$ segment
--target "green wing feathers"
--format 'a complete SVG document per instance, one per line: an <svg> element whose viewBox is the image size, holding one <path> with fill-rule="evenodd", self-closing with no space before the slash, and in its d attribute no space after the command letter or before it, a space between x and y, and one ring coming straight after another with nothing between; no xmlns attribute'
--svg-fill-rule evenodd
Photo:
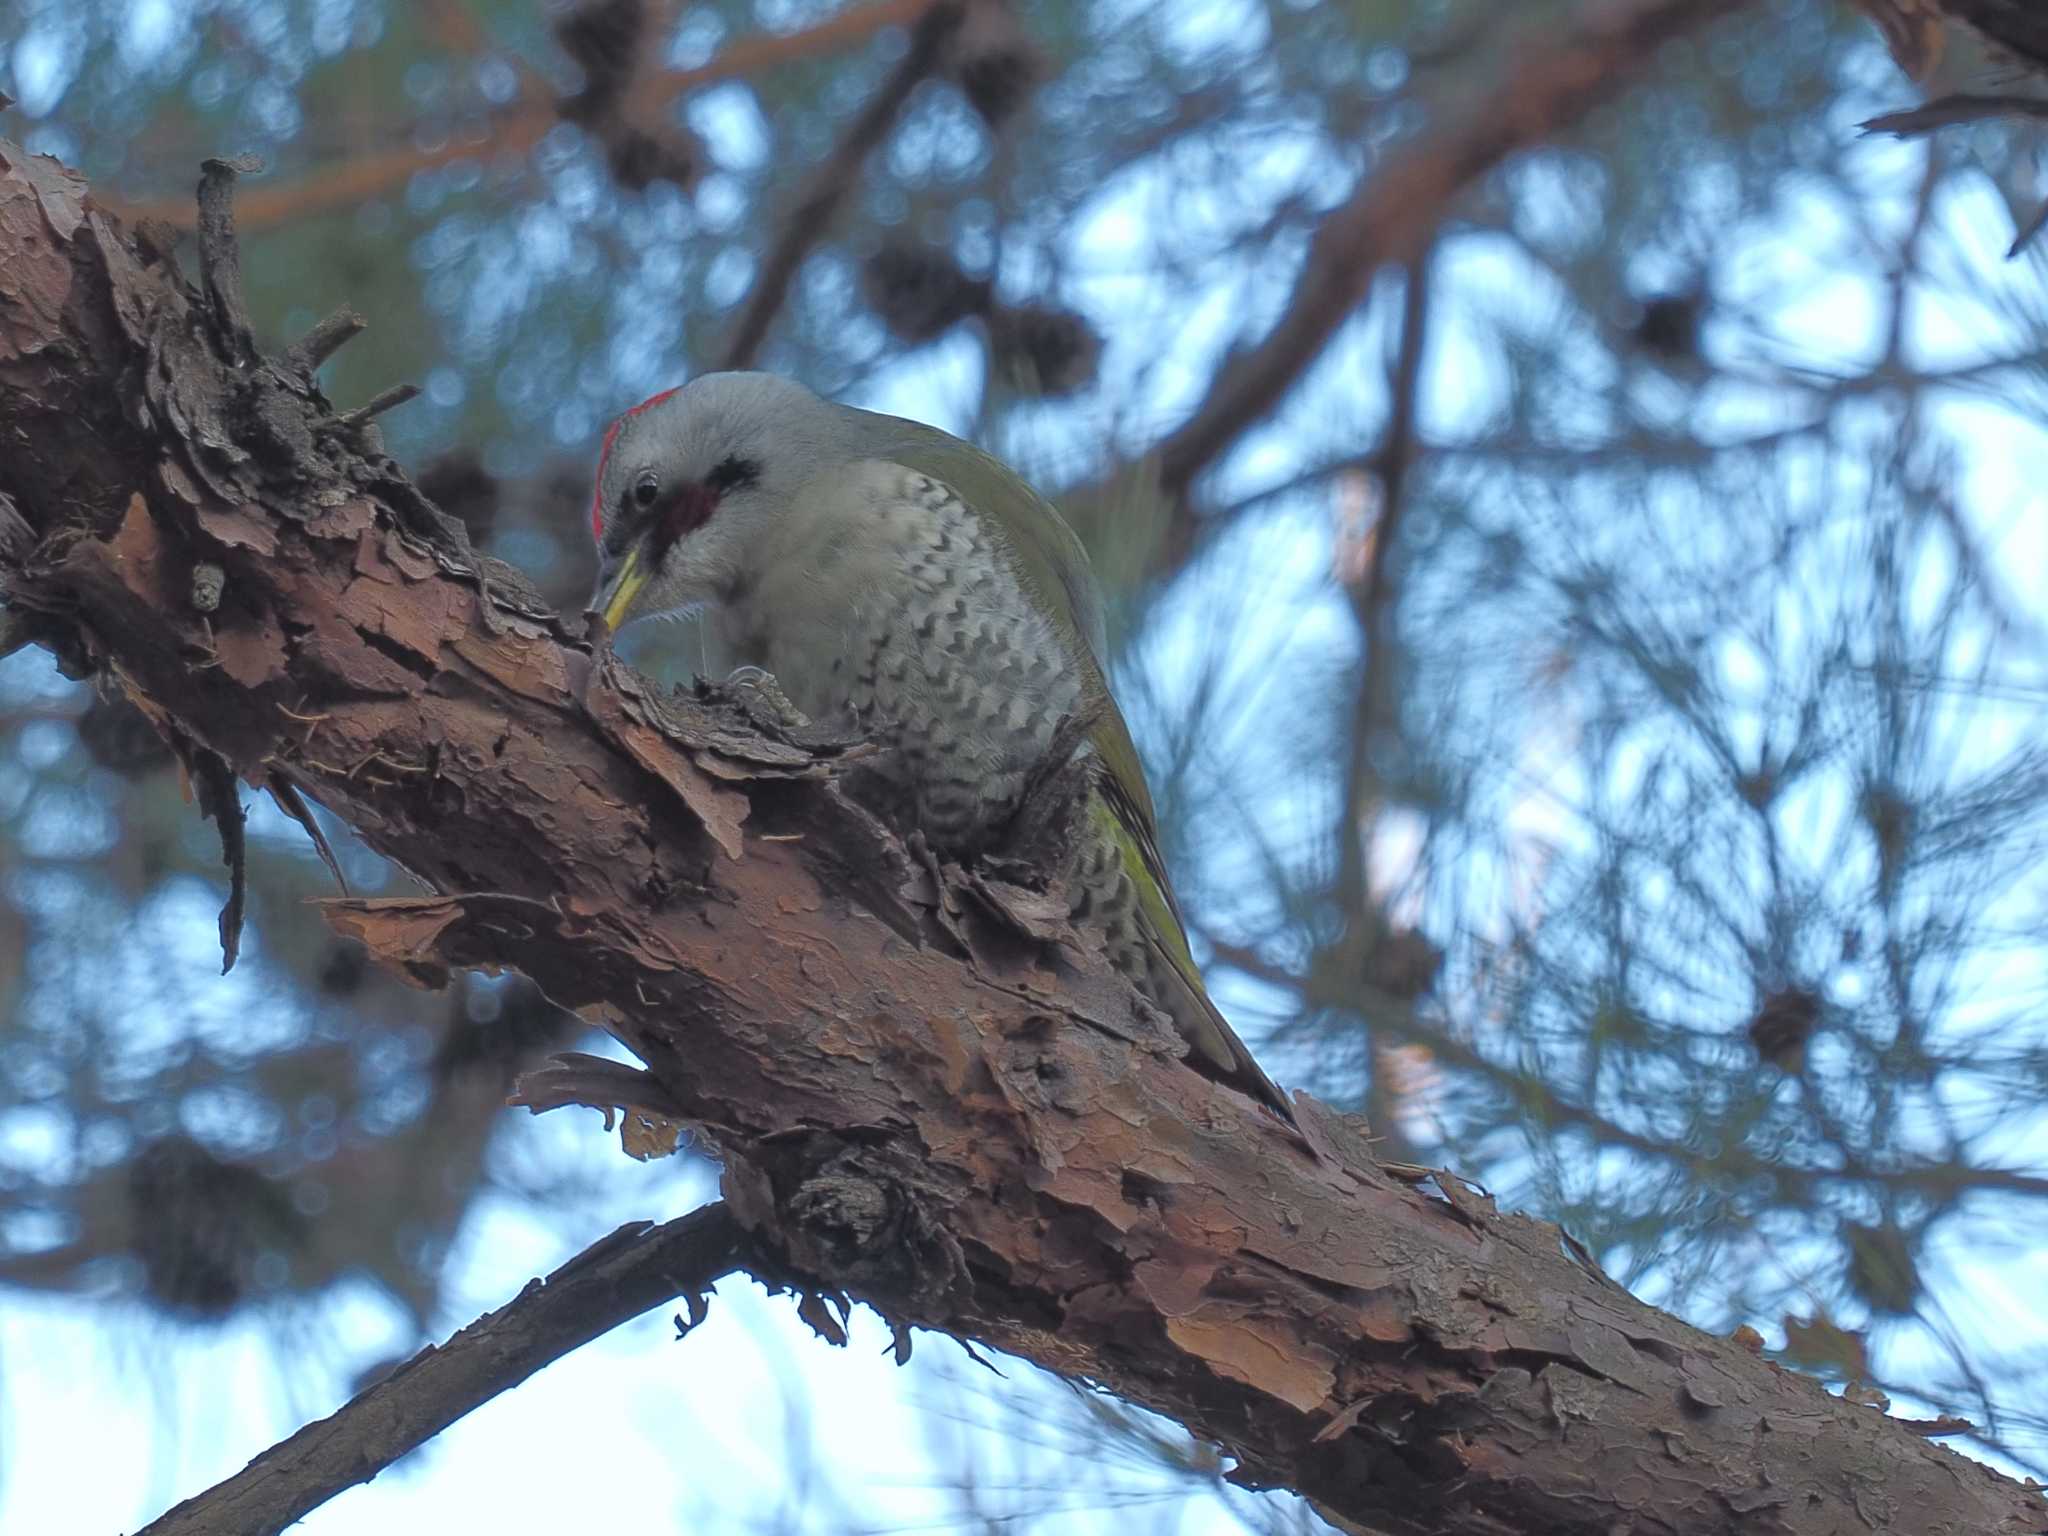
<svg viewBox="0 0 2048 1536"><path fill-rule="evenodd" d="M1158 851L1148 794L1142 807L1122 792L1125 780L1105 772L1089 807L1097 834L1113 838L1136 892L1137 922L1154 963L1148 967L1158 1004L1167 1011L1191 1046L1190 1064L1270 1106L1291 1124L1296 1122L1288 1099L1260 1067L1208 995L1193 958L1180 913ZM1129 750L1129 736L1119 717L1113 727ZM1144 795L1142 775L1135 781Z"/></svg>
<svg viewBox="0 0 2048 1536"><path fill-rule="evenodd" d="M889 456L948 485L992 534L1025 588L1040 602L1087 678L1085 691L1092 712L1087 738L1100 766L1090 812L1094 836L1112 839L1136 893L1137 923L1148 951L1146 969L1156 1005L1165 1009L1192 1046L1191 1061L1205 1072L1254 1096L1293 1123L1289 1102L1259 1067L1205 992L1157 845L1155 813L1138 753L1103 675L1104 621L1084 547L1053 506L1002 461L945 433L895 418L880 418Z"/></svg>

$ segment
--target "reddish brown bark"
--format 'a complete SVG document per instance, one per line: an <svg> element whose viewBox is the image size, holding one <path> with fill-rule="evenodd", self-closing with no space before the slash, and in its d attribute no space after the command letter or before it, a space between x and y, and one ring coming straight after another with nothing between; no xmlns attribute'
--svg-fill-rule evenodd
<svg viewBox="0 0 2048 1536"><path fill-rule="evenodd" d="M507 573L482 570L400 475L297 374L243 350L228 265L216 249L202 297L135 248L60 167L0 145L0 484L39 538L10 591L49 645L116 682L194 752L217 752L251 785L286 779L322 802L443 895L331 904L335 921L423 983L456 966L514 966L612 1029L648 1066L637 1081L566 1068L536 1096L603 1097L695 1125L725 1159L728 1201L764 1248L892 1318L991 1344L1163 1411L1232 1451L1247 1483L1292 1487L1359 1528L1417 1536L1907 1532L1959 1536L2048 1532L2038 1496L1750 1353L1650 1309L1568 1257L1553 1227L1505 1214L1448 1178L1419 1180L1375 1166L1358 1127L1305 1100L1306 1146L1252 1104L1179 1064L1176 1038L1080 947L1027 940L1031 894L949 870L940 888L845 791L857 764L764 735L718 698L663 695L519 597ZM225 572L218 608L193 606L194 566Z"/></svg>

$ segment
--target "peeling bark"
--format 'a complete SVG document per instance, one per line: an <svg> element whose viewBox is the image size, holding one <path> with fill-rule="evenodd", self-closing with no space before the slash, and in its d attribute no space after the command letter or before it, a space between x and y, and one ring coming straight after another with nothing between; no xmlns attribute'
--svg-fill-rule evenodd
<svg viewBox="0 0 2048 1536"><path fill-rule="evenodd" d="M1296 1489L1353 1527L1410 1536L1908 1532L1950 1536L2048 1532L2038 1496L1750 1352L1648 1308L1572 1257L1554 1227L1499 1212L1468 1188L1375 1165L1358 1126L1304 1099L1302 1141L1249 1101L1180 1064L1178 1039L1079 943L1039 943L1003 914L1034 907L990 871L928 870L846 791L859 753L766 734L716 692L666 693L620 666L474 554L359 425L339 417L301 368L244 351L234 303L200 295L123 235L61 166L0 146L0 485L36 538L7 568L9 612L256 787L280 782L322 803L439 895L328 903L331 919L413 980L433 986L455 967L517 968L623 1040L646 1066L646 1083L565 1074L533 1086L536 1103L591 1093L691 1125L724 1159L727 1202L760 1249L889 1318L998 1347L1166 1413L1235 1454L1242 1483ZM212 611L194 606L194 568L222 572Z"/></svg>

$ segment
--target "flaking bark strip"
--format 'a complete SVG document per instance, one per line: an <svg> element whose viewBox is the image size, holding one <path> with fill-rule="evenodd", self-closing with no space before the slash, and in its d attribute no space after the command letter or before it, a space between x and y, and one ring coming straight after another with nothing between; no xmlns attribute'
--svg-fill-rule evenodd
<svg viewBox="0 0 2048 1536"><path fill-rule="evenodd" d="M216 823L222 848L223 862L230 872L229 896L219 915L218 926L223 959L222 974L231 971L238 957L246 905L246 853L245 818L235 774L224 758L211 750L185 742L185 760L202 814Z"/></svg>

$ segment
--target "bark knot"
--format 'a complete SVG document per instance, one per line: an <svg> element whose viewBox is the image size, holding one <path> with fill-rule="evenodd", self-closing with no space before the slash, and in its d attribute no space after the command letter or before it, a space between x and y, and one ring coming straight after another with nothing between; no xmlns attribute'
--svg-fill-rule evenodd
<svg viewBox="0 0 2048 1536"><path fill-rule="evenodd" d="M970 1285L966 1258L943 1217L947 1203L928 1169L895 1146L829 1145L820 1137L790 1166L770 1175L771 1182L788 1190L776 1202L777 1234L794 1264L803 1271L834 1276L874 1295L893 1298L918 1311Z"/></svg>

